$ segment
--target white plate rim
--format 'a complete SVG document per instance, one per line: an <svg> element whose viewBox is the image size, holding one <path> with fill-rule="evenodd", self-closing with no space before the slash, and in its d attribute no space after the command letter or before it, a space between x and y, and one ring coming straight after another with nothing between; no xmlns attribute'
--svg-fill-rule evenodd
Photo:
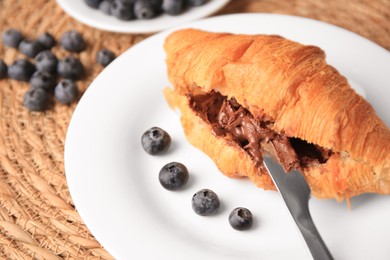
<svg viewBox="0 0 390 260"><path fill-rule="evenodd" d="M95 87L101 76L99 75L91 85L81 100L75 111L69 126L65 146L65 168L70 192L78 210L83 219L93 234L100 233L96 231L100 228L89 224L94 221L85 216L88 210L83 200L82 195L75 184L74 165L72 166L69 160L71 152L75 152L76 147L70 145L70 141L77 133L76 129L80 130L77 126L77 121L80 120L81 110L83 100L88 98L90 94L94 91ZM343 34L347 34L348 36L358 40L361 45L385 57L379 61L384 64L388 64L388 60L390 60L390 55L388 51L366 39L356 34L341 28L306 18L283 15L267 14L247 14L243 15L239 14L240 15L228 15L206 19L210 22L229 18L232 19L238 19L243 16L248 17L272 17L276 19L281 18L291 20L295 22L300 21L299 22L307 23L315 27L321 27L325 26L328 29ZM133 47L121 55L122 56L101 73L106 75L115 65L117 63L119 64L121 60L125 59L134 49ZM167 35L168 32L163 32L147 39L139 44L146 44L155 40L156 38L163 37L162 35ZM108 244L106 240L103 236L97 236L97 238L104 246ZM205 25L205 20L199 21L186 26L198 26L201 24ZM108 251L115 255L118 249L106 247ZM363 81L358 83L363 85L368 82ZM379 75L383 75L383 70L379 71ZM368 99L374 98L369 95L368 94ZM375 71L369 71L369 73L375 73ZM352 73L351 77L357 76ZM385 123L389 124L388 119Z"/></svg>

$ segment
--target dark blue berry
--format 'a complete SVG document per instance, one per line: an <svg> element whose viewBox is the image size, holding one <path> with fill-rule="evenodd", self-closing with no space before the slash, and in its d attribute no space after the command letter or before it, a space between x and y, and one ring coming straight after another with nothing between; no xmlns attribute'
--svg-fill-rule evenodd
<svg viewBox="0 0 390 260"><path fill-rule="evenodd" d="M99 4L103 1L101 0L84 0L85 3L90 7L97 9L99 6Z"/></svg>
<svg viewBox="0 0 390 260"><path fill-rule="evenodd" d="M237 207L239 208L236 208L230 213L229 218L229 222L233 229L241 231L250 229L252 227L253 221L252 213L246 208L241 207Z"/></svg>
<svg viewBox="0 0 390 260"><path fill-rule="evenodd" d="M149 0L157 11L159 9L161 10L162 5L163 1L164 0Z"/></svg>
<svg viewBox="0 0 390 260"><path fill-rule="evenodd" d="M102 49L98 51L97 56L97 62L103 66L105 67L110 63L116 58L115 54L111 51L107 49Z"/></svg>
<svg viewBox="0 0 390 260"><path fill-rule="evenodd" d="M216 193L211 190L207 189L202 189L193 195L192 200L192 207L195 213L202 216L207 216L214 215L217 211L219 209L220 205L219 199Z"/></svg>
<svg viewBox="0 0 390 260"><path fill-rule="evenodd" d="M66 32L61 36L60 41L61 45L64 49L69 51L72 52L81 52L85 47L85 43L84 39L80 33L74 30L73 30Z"/></svg>
<svg viewBox="0 0 390 260"><path fill-rule="evenodd" d="M44 33L43 33L38 37L38 41L41 45L44 50L48 50L55 46L56 42L55 38L50 34L46 32Z"/></svg>
<svg viewBox="0 0 390 260"><path fill-rule="evenodd" d="M41 52L35 57L35 64L38 70L42 71L46 71L50 73L55 73L57 69L57 65L58 61L57 57L49 50L45 50Z"/></svg>
<svg viewBox="0 0 390 260"><path fill-rule="evenodd" d="M153 127L149 129L142 135L141 142L141 143L145 151L149 154L154 155L162 153L166 151L169 147L171 143L171 138L167 132L162 129L158 127Z"/></svg>
<svg viewBox="0 0 390 260"><path fill-rule="evenodd" d="M15 61L14 62L14 63L9 66L8 71L8 76L13 79L21 81L29 81L36 69L34 65L32 63L25 59L20 59Z"/></svg>
<svg viewBox="0 0 390 260"><path fill-rule="evenodd" d="M184 0L164 0L162 6L163 11L168 14L171 15L178 15L182 13L184 8L183 1Z"/></svg>
<svg viewBox="0 0 390 260"><path fill-rule="evenodd" d="M7 77L8 66L7 65L3 60L0 60L0 79Z"/></svg>
<svg viewBox="0 0 390 260"><path fill-rule="evenodd" d="M209 1L207 0L186 0L188 5L191 6L200 6L206 3L207 2Z"/></svg>
<svg viewBox="0 0 390 260"><path fill-rule="evenodd" d="M151 4L154 10L156 15L160 14L162 12L162 8L163 0L146 0L144 1L149 1Z"/></svg>
<svg viewBox="0 0 390 260"><path fill-rule="evenodd" d="M111 15L111 9L112 1L108 0L105 0L101 2L99 6L99 10L108 15Z"/></svg>
<svg viewBox="0 0 390 260"><path fill-rule="evenodd" d="M154 18L157 14L154 6L150 1L144 0L137 0L134 4L134 13L137 19L149 19Z"/></svg>
<svg viewBox="0 0 390 260"><path fill-rule="evenodd" d="M78 89L76 84L73 80L65 79L64 79L57 84L54 90L54 95L57 100L61 103L64 104L68 104L72 102L77 98L78 94Z"/></svg>
<svg viewBox="0 0 390 260"><path fill-rule="evenodd" d="M133 2L128 2L130 3L119 1L121 0L115 0L111 5L111 14L117 18L121 20L129 20L134 19L133 6Z"/></svg>
<svg viewBox="0 0 390 260"><path fill-rule="evenodd" d="M64 78L71 79L79 79L84 73L84 68L82 64L79 59L76 58L71 56L69 56L59 61L57 65L57 71L58 75Z"/></svg>
<svg viewBox="0 0 390 260"><path fill-rule="evenodd" d="M18 48L18 47L20 43L23 39L23 36L21 32L17 30L13 29L7 29L2 35L2 39L4 46L6 46L14 48Z"/></svg>
<svg viewBox="0 0 390 260"><path fill-rule="evenodd" d="M124 3L127 4L131 4L135 2L137 0L119 0L119 1Z"/></svg>
<svg viewBox="0 0 390 260"><path fill-rule="evenodd" d="M23 103L24 106L31 111L43 111L47 109L49 104L50 98L50 94L41 88L37 88L33 89L32 88L28 90L24 96Z"/></svg>
<svg viewBox="0 0 390 260"><path fill-rule="evenodd" d="M176 162L171 162L162 167L162 168L159 173L159 179L160 183L165 189L173 191L181 188L187 183L189 178L189 174L187 168L183 164Z"/></svg>
<svg viewBox="0 0 390 260"><path fill-rule="evenodd" d="M42 47L40 43L38 41L34 40L30 40L24 39L26 40L22 40L19 45L19 51L27 56L31 58L34 58L38 53L42 51Z"/></svg>
<svg viewBox="0 0 390 260"><path fill-rule="evenodd" d="M53 89L55 82L55 78L50 73L43 71L36 71L32 76L30 80L30 84L31 88L41 88L46 91L50 93Z"/></svg>

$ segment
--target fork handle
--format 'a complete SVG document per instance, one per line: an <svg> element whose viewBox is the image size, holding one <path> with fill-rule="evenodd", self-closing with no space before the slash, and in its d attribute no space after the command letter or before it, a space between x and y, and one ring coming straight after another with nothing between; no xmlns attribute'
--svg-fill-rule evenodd
<svg viewBox="0 0 390 260"><path fill-rule="evenodd" d="M317 229L314 224L309 211L308 211L296 219L295 220L307 244L312 255L314 260L334 260L329 250L322 239Z"/></svg>

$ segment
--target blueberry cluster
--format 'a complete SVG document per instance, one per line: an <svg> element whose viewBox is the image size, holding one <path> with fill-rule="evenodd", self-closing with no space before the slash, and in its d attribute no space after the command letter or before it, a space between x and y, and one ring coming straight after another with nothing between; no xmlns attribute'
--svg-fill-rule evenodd
<svg viewBox="0 0 390 260"><path fill-rule="evenodd" d="M69 55L62 59L58 59L51 49L57 44L55 37L46 32L38 36L38 39L26 39L20 31L13 29L8 29L2 35L2 41L4 46L17 49L27 57L23 59L17 59L9 66L2 60L0 60L0 79L8 76L9 78L30 83L30 88L25 94L23 101L23 105L31 111L45 111L49 106L52 94L57 101L63 104L70 104L78 97L78 90L76 82L84 75L84 66L78 58L72 55ZM62 48L71 53L78 53L84 50L86 45L83 36L74 29L63 34L59 41ZM97 62L103 66L107 66L116 57L113 53L106 49L98 51Z"/></svg>
<svg viewBox="0 0 390 260"><path fill-rule="evenodd" d="M205 4L208 0L83 0L87 5L92 8L97 9L106 14L111 15L119 19L124 21L136 19L151 19L156 17L163 13L170 15L178 15L184 12L189 8L199 6Z"/></svg>
<svg viewBox="0 0 390 260"><path fill-rule="evenodd" d="M177 162L170 162L162 167L159 173L158 178L161 185L167 190L174 191L182 189L188 181L189 177L189 173L187 168L184 164ZM141 143L144 150L151 155L156 155L165 153L171 145L171 137L166 131L158 127L153 127L144 132L141 138ZM220 201L218 195L213 191L209 189L201 189L193 195L191 202L193 211L200 216L209 216L217 214L220 207ZM231 211L228 219L229 223L233 229L241 231L250 229L252 227L253 221L252 213L246 208L242 207L238 207Z"/></svg>

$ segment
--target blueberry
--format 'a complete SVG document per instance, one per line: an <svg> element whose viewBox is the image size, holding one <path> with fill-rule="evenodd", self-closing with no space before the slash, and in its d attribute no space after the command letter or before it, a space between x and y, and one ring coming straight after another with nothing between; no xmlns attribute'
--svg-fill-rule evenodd
<svg viewBox="0 0 390 260"><path fill-rule="evenodd" d="M29 40L25 39L26 40L22 40L19 45L19 51L27 56L31 58L34 58L42 49L42 48L41 44L37 41L33 40Z"/></svg>
<svg viewBox="0 0 390 260"><path fill-rule="evenodd" d="M66 50L70 51L71 52L81 52L85 47L85 43L84 39L80 33L74 30L70 30L72 31L68 31L63 34L60 39L61 46Z"/></svg>
<svg viewBox="0 0 390 260"><path fill-rule="evenodd" d="M36 71L32 76L30 80L30 84L31 88L41 88L46 91L49 92L51 92L55 83L55 79L50 73L43 71Z"/></svg>
<svg viewBox="0 0 390 260"><path fill-rule="evenodd" d="M2 40L5 47L6 46L16 48L18 48L19 45L22 40L23 40L23 36L21 32L17 30L13 29L9 29L5 31L2 36Z"/></svg>
<svg viewBox="0 0 390 260"><path fill-rule="evenodd" d="M131 4L135 2L137 0L119 0L119 1L124 3L127 4Z"/></svg>
<svg viewBox="0 0 390 260"><path fill-rule="evenodd" d="M187 183L189 178L189 174L187 169L186 166L180 163L176 162L171 162L162 167L162 168L159 173L159 180L161 185L166 189L172 191L177 190L181 188Z"/></svg>
<svg viewBox="0 0 390 260"><path fill-rule="evenodd" d="M111 15L111 9L112 1L108 0L105 0L101 2L99 6L99 10L108 15Z"/></svg>
<svg viewBox="0 0 390 260"><path fill-rule="evenodd" d="M183 11L184 6L183 4L183 0L164 0L162 6L163 11L168 14L171 15L178 15L182 13Z"/></svg>
<svg viewBox="0 0 390 260"><path fill-rule="evenodd" d="M97 9L99 6L99 4L103 1L101 0L84 0L85 3L90 7Z"/></svg>
<svg viewBox="0 0 390 260"><path fill-rule="evenodd" d="M74 101L77 97L78 93L78 89L76 84L73 80L65 79L64 79L57 84L54 90L54 94L56 99L61 103L64 104L68 104Z"/></svg>
<svg viewBox="0 0 390 260"><path fill-rule="evenodd" d="M158 12L158 14L161 10L162 6L162 4L164 0L149 0L150 2L153 6L154 10Z"/></svg>
<svg viewBox="0 0 390 260"><path fill-rule="evenodd" d="M82 76L84 72L84 68L80 60L72 56L69 56L59 61L57 65L57 72L61 77L69 79L78 79Z"/></svg>
<svg viewBox="0 0 390 260"><path fill-rule="evenodd" d="M115 0L111 5L111 14L120 20L129 20L134 19L133 8L133 2L123 2L120 0Z"/></svg>
<svg viewBox="0 0 390 260"><path fill-rule="evenodd" d="M35 64L38 70L42 71L46 71L50 73L55 73L57 69L57 65L58 61L57 57L49 50L45 50L41 52L35 57Z"/></svg>
<svg viewBox="0 0 390 260"><path fill-rule="evenodd" d="M158 127L153 127L149 129L142 135L141 142L144 149L148 154L154 155L162 153L166 151L169 147L171 143L171 138L167 132L162 129Z"/></svg>
<svg viewBox="0 0 390 260"><path fill-rule="evenodd" d="M41 88L37 88L33 89L31 87L26 93L23 100L23 105L28 109L31 111L43 111L47 109L49 104L50 99L50 95L46 91Z"/></svg>
<svg viewBox="0 0 390 260"><path fill-rule="evenodd" d="M110 63L116 58L115 54L111 51L107 49L100 49L97 54L97 58L96 58L98 63L105 67Z"/></svg>
<svg viewBox="0 0 390 260"><path fill-rule="evenodd" d="M220 206L219 198L218 197L216 193L211 190L207 189L202 189L193 195L192 200L192 207L195 213L202 216L208 216L212 215L216 213Z"/></svg>
<svg viewBox="0 0 390 260"><path fill-rule="evenodd" d="M146 0L137 0L134 4L134 13L137 19L149 19L154 18L157 14L155 9L153 5L150 1Z"/></svg>
<svg viewBox="0 0 390 260"><path fill-rule="evenodd" d="M209 1L207 0L186 0L188 5L191 6L200 6L206 3L207 2Z"/></svg>
<svg viewBox="0 0 390 260"><path fill-rule="evenodd" d="M3 60L0 60L0 79L7 77L8 66L7 65Z"/></svg>
<svg viewBox="0 0 390 260"><path fill-rule="evenodd" d="M162 8L163 0L147 0L145 1L149 1L151 4L156 14L157 15L162 12Z"/></svg>
<svg viewBox="0 0 390 260"><path fill-rule="evenodd" d="M252 213L246 208L241 207L237 207L239 208L236 208L230 213L229 218L229 222L233 229L241 231L250 229L252 227L253 221Z"/></svg>
<svg viewBox="0 0 390 260"><path fill-rule="evenodd" d="M42 48L42 49L46 50L50 49L55 46L56 42L55 38L50 34L46 32L43 32L38 38L38 42L41 44Z"/></svg>
<svg viewBox="0 0 390 260"><path fill-rule="evenodd" d="M21 81L29 81L31 77L35 71L36 70L34 64L25 59L21 59L14 61L14 63L9 66L8 71L8 76L13 79Z"/></svg>

